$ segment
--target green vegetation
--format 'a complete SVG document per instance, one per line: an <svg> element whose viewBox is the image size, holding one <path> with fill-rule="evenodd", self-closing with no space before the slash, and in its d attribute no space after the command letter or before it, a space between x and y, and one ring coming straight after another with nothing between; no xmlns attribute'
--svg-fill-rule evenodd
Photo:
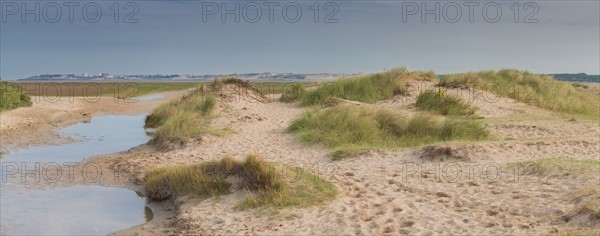
<svg viewBox="0 0 600 236"><path fill-rule="evenodd" d="M466 103L460 98L456 96L451 95L447 95L443 92L426 91L417 96L416 106L420 109L435 112L442 115L457 116L464 116L473 115L476 109L472 106ZM441 89L440 89L440 91L445 91Z"/></svg>
<svg viewBox="0 0 600 236"><path fill-rule="evenodd" d="M288 86L284 89L280 98L280 101L285 102L294 102L300 99L304 94L306 92L303 84L295 83Z"/></svg>
<svg viewBox="0 0 600 236"><path fill-rule="evenodd" d="M134 83L135 87L137 88L137 92L133 96L137 97L138 96L142 96L148 94L158 93L172 91L182 90L194 88L200 86L200 84L196 82L141 82L139 83ZM120 87L125 88L120 90L125 92L134 90L131 88L128 89L125 84ZM123 92L120 93L123 94Z"/></svg>
<svg viewBox="0 0 600 236"><path fill-rule="evenodd" d="M449 118L442 122L438 122L430 116L418 114L408 118L387 110L376 110L363 107L340 105L334 107L320 110L314 109L303 114L291 124L288 130L295 133L303 140L312 144L322 144L334 149L334 157L341 156L355 151L391 148L417 146L437 142L455 140L479 140L488 137L488 131L478 123L474 121L455 118Z"/></svg>
<svg viewBox="0 0 600 236"><path fill-rule="evenodd" d="M152 171L147 174L145 184L145 194L150 200L161 201L170 198L173 194L178 195L183 195L192 194L198 197L216 196L228 192L231 185L225 178L233 175L237 175L243 187L253 191L260 190L281 191L284 187L283 181L275 176L275 172L269 170L266 164L255 156L249 155L243 163L230 158L225 158L217 162L210 162L192 165L183 165L161 168Z"/></svg>
<svg viewBox="0 0 600 236"><path fill-rule="evenodd" d="M381 73L367 75L341 79L334 82L325 84L312 91L308 92L302 97L301 102L302 106L317 105L322 105L329 97L336 97L349 100L371 103L378 101L387 99L406 91L406 82L409 78L420 80L435 80L436 78L433 72L422 72L418 71L410 72L404 68L400 68Z"/></svg>
<svg viewBox="0 0 600 236"><path fill-rule="evenodd" d="M206 116L206 115L210 114L214 111L216 104L217 100L216 98L212 96L208 96L205 101L200 104L200 106L198 106L198 109L201 114Z"/></svg>
<svg viewBox="0 0 600 236"><path fill-rule="evenodd" d="M13 85L6 82L0 81L0 112L2 111L14 109L21 107L27 107L32 105L32 102L29 96L21 91L19 87Z"/></svg>
<svg viewBox="0 0 600 236"><path fill-rule="evenodd" d="M546 158L544 159L512 163L507 166L510 168L518 168L520 174L524 174L544 176L553 175L578 176L584 174L592 174L600 172L600 161L592 160L581 160L569 158Z"/></svg>
<svg viewBox="0 0 600 236"><path fill-rule="evenodd" d="M19 82L10 84L22 88L29 96L86 96L90 97L103 96L129 98L141 96L149 94L189 89L206 84L206 82ZM249 83L240 79L232 78L221 78L222 82L232 84L230 83L248 84L261 94L280 94L289 87L293 83L279 82L267 82Z"/></svg>
<svg viewBox="0 0 600 236"><path fill-rule="evenodd" d="M492 92L500 96L507 97L553 111L571 114L580 114L597 118L600 116L600 102L597 95L590 92L576 89L569 83L558 81L549 76L533 74L527 71L509 70L501 70L499 71L486 71L474 73L472 72L460 74L447 75L441 78L440 85L451 88L460 87L472 87Z"/></svg>
<svg viewBox="0 0 600 236"><path fill-rule="evenodd" d="M103 96L123 98L127 99L154 93L182 90L196 87L200 84L196 82L44 82L40 83L36 82L24 82L22 83L12 83L12 85L18 86L30 96L50 96L54 97L69 96L79 96L94 97Z"/></svg>
<svg viewBox="0 0 600 236"><path fill-rule="evenodd" d="M204 95L203 88L198 88L197 90L175 101L162 105L155 109L153 113L146 117L145 127L150 128L156 128L153 138L150 143L162 148L169 148L172 144L181 145L191 138L196 138L211 131L206 127L210 121L210 117L216 106L217 100L214 96L208 95Z"/></svg>
<svg viewBox="0 0 600 236"><path fill-rule="evenodd" d="M282 173L291 173L292 168L288 167L277 168L267 165L262 159L249 154L244 161L237 161L231 158L225 158L219 161L215 161L189 165L181 165L156 169L151 171L146 175L144 187L146 196L153 201L162 201L174 197L188 195L202 198L216 196L229 193L233 183L228 181L234 179L238 187L253 192L251 197L239 203L237 207L241 209L260 207L286 207L291 206L306 207L334 199L337 194L334 186L318 177L300 169L293 175L298 174L292 181L287 181L283 178ZM286 168L286 172L279 172L282 168Z"/></svg>
<svg viewBox="0 0 600 236"><path fill-rule="evenodd" d="M261 91L262 94L282 94L287 93L286 91L290 90L290 87L294 87L297 83L303 87L308 83L288 82L257 82L251 84L256 88Z"/></svg>
<svg viewBox="0 0 600 236"><path fill-rule="evenodd" d="M337 196L337 191L334 185L311 173L299 168L281 167L287 169L281 173L286 173L294 179L285 184L287 186L280 191L266 191L260 192L239 203L236 207L240 209L247 209L265 206L282 208L280 207L308 207L332 200Z"/></svg>
<svg viewBox="0 0 600 236"><path fill-rule="evenodd" d="M216 79L211 83L208 85L211 89L215 90L219 90L223 88L224 85L232 84L237 85L242 89L246 89L254 92L264 98L264 95L262 91L252 85L249 81L245 81L241 79L237 78L229 77L223 77L225 78L220 78Z"/></svg>

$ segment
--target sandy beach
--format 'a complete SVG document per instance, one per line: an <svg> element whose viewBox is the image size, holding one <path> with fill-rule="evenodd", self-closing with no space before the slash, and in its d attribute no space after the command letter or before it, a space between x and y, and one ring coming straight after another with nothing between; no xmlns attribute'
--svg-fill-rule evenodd
<svg viewBox="0 0 600 236"><path fill-rule="evenodd" d="M501 234L542 235L580 230L591 232L600 230L600 219L595 219L577 210L581 202L576 196L580 193L600 190L596 184L600 177L597 171L567 175L559 173L533 174L509 164L521 161L560 157L566 157L581 160L600 160L600 125L595 121L583 120L545 110L507 98L499 98L490 103L483 98L484 91L473 91L473 96L463 98L478 108L476 114L484 119L491 119L486 125L494 137L492 141L440 143L424 147L362 152L340 160L332 161L329 150L323 147L304 144L286 130L292 120L307 110L296 103L284 103L274 99L259 102L253 99L229 99L224 95L218 102L218 115L210 126L216 128L227 128L235 131L222 136L208 135L188 143L181 148L168 151L156 151L152 146L142 145L126 152L91 158L88 162L96 163L109 170L119 169L132 177L116 181L110 177L102 180L104 185L122 185L139 191L144 174L150 168L215 160L228 156L241 159L248 154L256 154L270 161L303 168L333 183L339 192L338 197L331 202L312 207L283 209L274 212L262 210L239 210L232 207L247 194L240 190L217 198L202 200L186 197L160 203L149 203L156 216L150 222L117 232L116 235L140 235L157 234L180 235L321 235L329 234L348 235L410 234L421 235L482 235ZM174 92L161 99L130 104L117 103L107 98L95 103L87 103L80 100L50 103L38 101L30 108L23 108L1 114L2 146L18 149L28 145L43 145L58 141L69 142L68 138L57 138L56 129L92 116L107 114L135 114L147 112L168 100L180 96L182 92ZM417 92L372 104L361 104L408 114L416 112L414 105ZM456 90L447 92L466 95L465 91ZM15 137L16 132L32 135Z"/></svg>

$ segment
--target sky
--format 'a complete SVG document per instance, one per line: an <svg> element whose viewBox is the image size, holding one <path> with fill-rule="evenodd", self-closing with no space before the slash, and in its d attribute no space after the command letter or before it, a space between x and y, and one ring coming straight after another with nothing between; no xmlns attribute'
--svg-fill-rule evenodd
<svg viewBox="0 0 600 236"><path fill-rule="evenodd" d="M310 1L209 1L179 0L123 1L119 0L79 1L18 1L0 0L0 76L7 81L42 74L90 73L133 74L219 74L265 72L314 73L346 73L375 72L397 67L407 67L413 70L432 70L440 74L479 70L511 68L527 70L537 73L600 73L600 1L542 1L532 2L502 1L472 1L468 3L460 1Z"/></svg>

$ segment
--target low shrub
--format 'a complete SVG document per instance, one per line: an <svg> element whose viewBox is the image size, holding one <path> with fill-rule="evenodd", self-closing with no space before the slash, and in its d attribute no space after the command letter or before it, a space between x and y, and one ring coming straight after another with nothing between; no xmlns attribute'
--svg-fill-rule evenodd
<svg viewBox="0 0 600 236"><path fill-rule="evenodd" d="M425 110L434 112L442 115L457 116L466 116L473 115L476 109L472 106L463 101L462 99L456 96L450 95L445 95L441 93L428 90L422 93L417 97L416 103L416 107L421 110Z"/></svg>

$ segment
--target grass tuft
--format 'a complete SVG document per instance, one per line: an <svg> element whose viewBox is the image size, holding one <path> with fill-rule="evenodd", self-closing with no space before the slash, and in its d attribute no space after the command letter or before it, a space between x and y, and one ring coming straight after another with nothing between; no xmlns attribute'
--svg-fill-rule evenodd
<svg viewBox="0 0 600 236"><path fill-rule="evenodd" d="M218 78L208 85L212 90L216 91L220 90L224 88L224 85L236 85L240 87L241 88L250 90L254 92L263 98L265 98L265 96L263 92L259 89L251 84L249 81L245 81L241 79L232 77L225 77L223 78Z"/></svg>
<svg viewBox="0 0 600 236"><path fill-rule="evenodd" d="M440 138L446 141L455 140L475 140L484 139L489 136L489 131L484 128L478 123L474 121L470 120L466 120L455 118L449 118L444 121L439 129L440 131Z"/></svg>
<svg viewBox="0 0 600 236"><path fill-rule="evenodd" d="M294 102L299 100L305 93L306 92L303 84L297 83L295 83L285 87L285 89L281 92L283 92L280 98L280 101L285 102Z"/></svg>
<svg viewBox="0 0 600 236"><path fill-rule="evenodd" d="M217 100L214 96L207 96L204 101L198 101L191 103L197 105L198 112L203 116L207 116L211 114L214 110L216 106ZM198 99L197 96L196 99Z"/></svg>
<svg viewBox="0 0 600 236"><path fill-rule="evenodd" d="M201 87L193 92L177 100L162 105L153 111L153 113L146 117L145 123L145 127L150 128L156 128L153 138L149 143L161 149L168 149L174 145L182 145L189 139L198 137L209 132L207 126L210 121L209 117L215 109L217 101L215 97L211 95L205 96Z"/></svg>
<svg viewBox="0 0 600 236"><path fill-rule="evenodd" d="M466 116L473 115L476 109L472 106L463 101L462 99L456 96L450 95L445 95L441 93L432 91L425 91L417 96L416 106L421 110L425 110L434 112L442 115L457 116Z"/></svg>
<svg viewBox="0 0 600 236"><path fill-rule="evenodd" d="M382 73L347 78L338 80L331 83L327 83L319 87L315 90L306 93L301 99L301 105L306 106L323 104L329 97L336 97L348 100L370 103L387 99L399 94L403 94L406 90L406 83L408 79L425 80L435 80L436 78L433 72L424 72L418 71L410 72L405 68L401 68Z"/></svg>
<svg viewBox="0 0 600 236"><path fill-rule="evenodd" d="M237 161L231 158L225 158L219 161L214 161L190 165L181 165L159 168L151 171L146 175L144 187L146 196L152 201L163 201L174 197L188 195L202 198L216 196L229 193L232 186L232 178L241 188L251 192L251 197L239 203L236 207L240 209L246 209L264 206L277 208L291 206L306 207L334 199L337 193L333 185L316 176L298 168L296 172L291 168L286 166L279 168L267 165L262 159L254 155L248 155L244 161ZM285 170L288 176L283 176L281 170ZM285 177L293 177L291 181L286 181Z"/></svg>
<svg viewBox="0 0 600 236"><path fill-rule="evenodd" d="M571 114L579 114L593 117L597 119L600 115L600 102L597 95L592 92L575 88L570 83L558 81L551 76L533 74L526 71L512 70L508 70L493 71L473 72L444 76L440 81L441 86L452 88L457 87L463 87L476 88L492 92L500 96L512 98L518 101L528 103L535 106L553 111Z"/></svg>
<svg viewBox="0 0 600 236"><path fill-rule="evenodd" d="M198 137L209 132L206 127L209 121L197 113L192 111L180 110L176 110L174 113L170 114L166 120L157 128L150 143L160 149L170 149L173 145L178 146L183 145L189 139Z"/></svg>
<svg viewBox="0 0 600 236"><path fill-rule="evenodd" d="M459 140L479 140L488 137L488 131L476 121L451 118L440 123L430 116L422 114L418 114L408 118L386 110L378 110L362 107L343 105L333 107L321 110L314 109L303 114L288 127L288 131L296 133L299 138L310 144L322 144L334 149L334 158L346 156L350 153L356 151L416 146L442 141Z"/></svg>
<svg viewBox="0 0 600 236"><path fill-rule="evenodd" d="M308 172L299 168L281 167L287 169L284 171L294 178L285 185L287 186L278 191L268 190L255 193L245 200L237 204L235 208L242 209L250 209L264 206L276 208L291 207L308 207L320 204L324 202L333 200L338 195L334 185L309 172Z"/></svg>

